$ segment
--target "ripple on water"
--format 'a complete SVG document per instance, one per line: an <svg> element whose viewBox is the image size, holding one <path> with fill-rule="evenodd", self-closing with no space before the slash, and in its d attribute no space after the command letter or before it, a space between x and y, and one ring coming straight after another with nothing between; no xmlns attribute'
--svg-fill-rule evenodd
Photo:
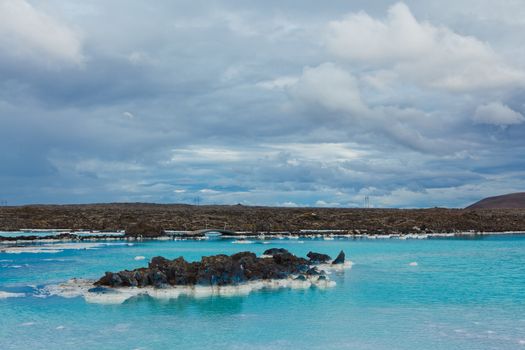
<svg viewBox="0 0 525 350"><path fill-rule="evenodd" d="M15 298L24 297L25 295L25 293L17 293L2 291L0 291L0 299Z"/></svg>

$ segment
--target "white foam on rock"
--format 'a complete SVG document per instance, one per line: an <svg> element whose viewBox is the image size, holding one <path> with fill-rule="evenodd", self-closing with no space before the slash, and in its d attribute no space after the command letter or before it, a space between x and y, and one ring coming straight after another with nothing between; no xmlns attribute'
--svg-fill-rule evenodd
<svg viewBox="0 0 525 350"><path fill-rule="evenodd" d="M134 260L138 261L141 260L145 260L145 256L136 256L135 255Z"/></svg>
<svg viewBox="0 0 525 350"><path fill-rule="evenodd" d="M90 303L103 304L122 304L127 300L141 294L130 290L131 291L121 291L113 293L93 293L87 291L82 295L86 301Z"/></svg>
<svg viewBox="0 0 525 350"><path fill-rule="evenodd" d="M0 299L15 298L19 297L23 297L26 295L23 293L14 293L10 292L0 291Z"/></svg>
<svg viewBox="0 0 525 350"><path fill-rule="evenodd" d="M414 267L418 266L418 263L416 262L410 262L408 265L412 267Z"/></svg>
<svg viewBox="0 0 525 350"><path fill-rule="evenodd" d="M330 273L333 271L343 271L347 269L351 269L353 265L353 262L347 259L344 263L340 264L335 264L327 263L323 264L315 265L316 266L318 270L323 270L328 273Z"/></svg>
<svg viewBox="0 0 525 350"><path fill-rule="evenodd" d="M49 285L43 288L43 292L47 295L58 295L65 298L72 298L82 296L84 292L93 287L93 281L89 280L79 279L71 279L66 282L61 284L55 285Z"/></svg>
<svg viewBox="0 0 525 350"><path fill-rule="evenodd" d="M299 280L292 277L285 279L265 280L261 280L226 286L204 286L200 285L192 286L170 286L166 288L143 287L143 288L134 287L112 288L107 288L103 291L89 291L94 287L93 280L77 279L72 279L62 284L45 286L45 293L48 295L54 295L66 298L83 297L88 303L109 304L120 304L134 297L141 296L148 296L157 299L167 300L172 299L176 299L183 295L196 298L205 298L213 296L229 297L249 295L252 292L264 289L279 289L283 288L298 289L307 289L313 287L323 289L336 286L336 282L325 279L319 280L318 276L313 276L305 280Z"/></svg>

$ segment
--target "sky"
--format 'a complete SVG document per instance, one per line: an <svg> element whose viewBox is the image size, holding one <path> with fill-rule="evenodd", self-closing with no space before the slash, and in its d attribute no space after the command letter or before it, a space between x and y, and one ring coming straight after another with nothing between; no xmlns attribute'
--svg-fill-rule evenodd
<svg viewBox="0 0 525 350"><path fill-rule="evenodd" d="M276 206L361 207L368 195L371 207L463 207L484 197L525 190L525 3L521 0L431 0L425 1L341 0L321 1L303 0L251 2L236 0L180 1L68 0L0 0L0 204L134 202L265 205Z"/></svg>

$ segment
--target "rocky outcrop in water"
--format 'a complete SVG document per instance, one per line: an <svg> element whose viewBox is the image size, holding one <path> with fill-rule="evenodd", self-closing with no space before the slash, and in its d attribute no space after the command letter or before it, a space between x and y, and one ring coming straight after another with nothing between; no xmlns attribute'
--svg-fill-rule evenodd
<svg viewBox="0 0 525 350"><path fill-rule="evenodd" d="M231 255L217 255L204 257L198 262L188 262L182 257L171 260L159 256L152 259L147 268L140 268L130 271L126 270L114 273L108 272L94 284L98 286L121 287L141 287L152 286L158 288L170 286L191 286L195 285L214 286L236 285L241 283L260 280L268 280L292 278L303 280L313 276L324 276L325 272L316 268L311 261L296 256L284 249L273 248L264 252L265 257L257 257L253 252L242 252ZM310 252L319 257L324 257L328 255Z"/></svg>
<svg viewBox="0 0 525 350"><path fill-rule="evenodd" d="M332 260L330 256L329 255L317 253L310 251L307 255L307 256L312 264L317 264L328 263Z"/></svg>
<svg viewBox="0 0 525 350"><path fill-rule="evenodd" d="M345 253L341 250L337 257L332 262L333 265L340 264L344 264L345 260Z"/></svg>

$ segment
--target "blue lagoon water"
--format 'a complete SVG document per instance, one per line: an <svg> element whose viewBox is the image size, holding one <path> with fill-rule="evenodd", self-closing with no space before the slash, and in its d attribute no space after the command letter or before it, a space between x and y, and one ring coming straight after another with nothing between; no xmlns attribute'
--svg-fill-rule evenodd
<svg viewBox="0 0 525 350"><path fill-rule="evenodd" d="M232 240L186 241L155 241L127 243L119 241L92 246L63 245L48 251L36 249L16 254L0 253L0 349L212 349L444 349L525 349L525 236L487 236L477 239L387 240L272 240L267 244L232 244ZM143 296L130 299L122 304L110 305L88 303L82 297L66 298L39 293L44 286L63 282L73 277L98 278L105 272L145 266L151 257L161 255L172 258L181 256L194 261L204 255L250 250L259 254L271 247L283 247L298 255L304 255L311 250L335 256L342 248L353 263L353 268L330 276L338 285L328 289L298 289L261 290L246 296L198 298L182 297L172 300L161 300ZM134 260L138 256L144 256L146 260Z"/></svg>

